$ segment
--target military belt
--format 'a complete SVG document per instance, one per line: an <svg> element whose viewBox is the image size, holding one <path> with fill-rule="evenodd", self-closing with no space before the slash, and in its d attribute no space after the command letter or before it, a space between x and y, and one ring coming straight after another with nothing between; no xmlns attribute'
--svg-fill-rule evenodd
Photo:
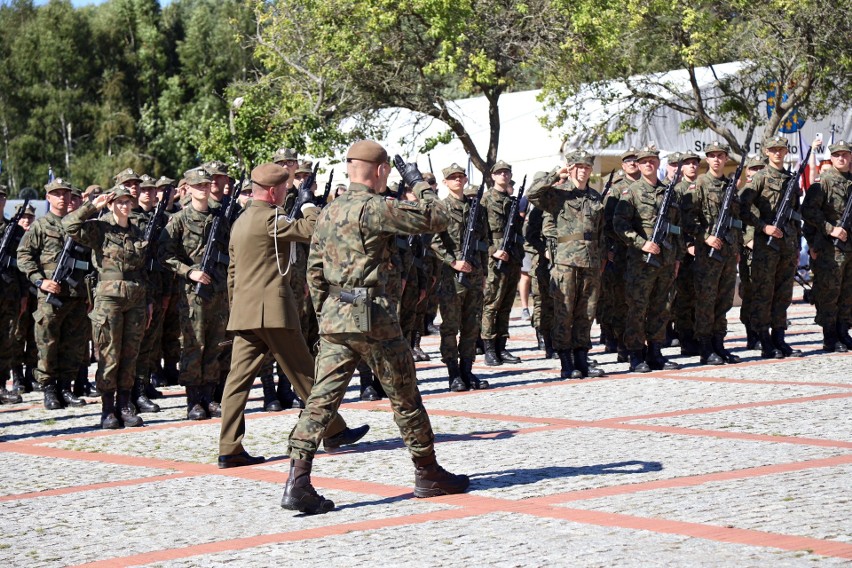
<svg viewBox="0 0 852 568"><path fill-rule="evenodd" d="M557 238L557 243L563 243L575 241L593 241L595 236L590 232L583 233L575 233L561 236Z"/></svg>
<svg viewBox="0 0 852 568"><path fill-rule="evenodd" d="M329 292L330 296L346 303L354 303L359 298L368 298L371 300L385 295L385 290L384 286L344 288L336 285L330 285Z"/></svg>
<svg viewBox="0 0 852 568"><path fill-rule="evenodd" d="M116 280L133 281L137 281L142 279L142 273L138 271L123 272L121 271L109 271L99 272L98 276L101 281L112 281Z"/></svg>

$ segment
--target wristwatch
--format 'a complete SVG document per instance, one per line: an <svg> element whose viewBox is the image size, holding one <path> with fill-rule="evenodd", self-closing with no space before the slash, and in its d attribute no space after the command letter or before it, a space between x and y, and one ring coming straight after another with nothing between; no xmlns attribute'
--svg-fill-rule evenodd
<svg viewBox="0 0 852 568"><path fill-rule="evenodd" d="M43 279L37 279L35 283L36 288L40 290L43 283Z"/></svg>

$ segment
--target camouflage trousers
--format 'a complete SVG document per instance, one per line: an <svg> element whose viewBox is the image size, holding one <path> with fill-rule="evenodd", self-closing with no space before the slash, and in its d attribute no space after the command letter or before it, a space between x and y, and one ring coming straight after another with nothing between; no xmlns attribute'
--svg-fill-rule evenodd
<svg viewBox="0 0 852 568"><path fill-rule="evenodd" d="M440 332L441 336L440 346L441 358L443 362L457 361L461 358L475 360L476 342L480 335L483 301L483 291L475 283L470 289L456 283L456 271L446 265L443 271L442 278L441 293L439 301L441 316ZM471 273L471 280L476 283L481 281L481 273L477 272Z"/></svg>
<svg viewBox="0 0 852 568"><path fill-rule="evenodd" d="M12 364L14 366L23 364L32 369L37 368L38 362L38 350L35 342L34 331L34 314L37 308L37 298L33 295L28 295L28 299L27 308L24 314L18 319L14 330L13 339Z"/></svg>
<svg viewBox="0 0 852 568"><path fill-rule="evenodd" d="M551 329L553 325L553 303L550 291L550 272L547 259L538 257L540 255L533 255L532 260L532 269L530 273L531 279L531 293L533 297L533 311L531 319L531 324L534 329L541 331L545 331Z"/></svg>
<svg viewBox="0 0 852 568"><path fill-rule="evenodd" d="M725 244L721 252L723 256L720 262L709 257L710 247L703 243L696 245L696 256L693 264L695 305L694 310L694 330L696 339L708 339L716 335L724 336L727 332L727 313L733 305L737 273L737 255L730 245Z"/></svg>
<svg viewBox="0 0 852 568"><path fill-rule="evenodd" d="M739 312L740 320L747 329L752 329L751 324L751 301L752 297L751 274L751 269L753 250L743 246L739 261L738 272L740 277L739 292L741 303Z"/></svg>
<svg viewBox="0 0 852 568"><path fill-rule="evenodd" d="M592 322L596 313L600 282L600 270L596 267L586 268L555 265L551 271L550 290L553 303L554 314L552 330L553 348L558 351L572 349L592 349L590 334Z"/></svg>
<svg viewBox="0 0 852 568"><path fill-rule="evenodd" d="M679 333L691 334L695 331L696 309L696 288L698 284L695 273L696 258L686 253L674 283L674 297L672 303L672 317L675 329Z"/></svg>
<svg viewBox="0 0 852 568"><path fill-rule="evenodd" d="M152 310L152 318L150 324L144 333L139 351L136 368L136 376L147 379L156 368L157 363L160 357L165 313L163 307L161 298L156 298L153 303Z"/></svg>
<svg viewBox="0 0 852 568"><path fill-rule="evenodd" d="M160 351L164 362L168 363L177 364L181 357L182 350L181 345L182 338L180 310L179 311L180 297L180 293L175 293L170 296L169 303L165 311L163 318Z"/></svg>
<svg viewBox="0 0 852 568"><path fill-rule="evenodd" d="M77 297L62 298L63 306L58 308L47 303L43 297L39 297L38 308L34 314L34 335L38 351L38 367L35 375L37 380L44 385L56 380L69 380L76 377L87 346L86 342L89 335L90 323L87 317L87 304L85 299Z"/></svg>
<svg viewBox="0 0 852 568"><path fill-rule="evenodd" d="M417 308L420 301L420 284L416 275L417 269L412 267L403 289L398 308L400 326L404 335L406 335L413 330L414 332L417 313Z"/></svg>
<svg viewBox="0 0 852 568"><path fill-rule="evenodd" d="M225 340L228 314L228 299L226 290L214 292L208 301L194 294L191 286L179 296L178 308L180 313L182 345L179 382L183 386L201 386L205 384L217 384L220 380L220 355L222 351L221 343Z"/></svg>
<svg viewBox="0 0 852 568"><path fill-rule="evenodd" d="M673 264L654 267L644 262L642 253L631 251L625 273L625 295L627 307L625 320L624 343L629 351L639 351L649 342L663 343L665 339L665 329L670 318L669 297L675 277Z"/></svg>
<svg viewBox="0 0 852 568"><path fill-rule="evenodd" d="M488 340L509 337L509 323L511 310L517 293L517 288L521 274L521 264L513 259L507 263L503 263L503 271L496 270L496 259L489 258L488 271L483 301L483 311L481 327L481 337Z"/></svg>
<svg viewBox="0 0 852 568"><path fill-rule="evenodd" d="M832 327L840 323L848 324L852 323L852 254L839 251L834 247L818 251L817 258L811 262L814 274L813 294L814 302L817 310L816 323L823 327Z"/></svg>
<svg viewBox="0 0 852 568"><path fill-rule="evenodd" d="M145 289L140 289L141 293L133 294L129 298L96 296L94 308L89 315L92 323L92 335L99 352L99 358L96 376L96 385L101 392L112 392L131 389L136 375L136 365L147 321L147 307L145 297Z"/></svg>
<svg viewBox="0 0 852 568"><path fill-rule="evenodd" d="M750 323L753 329L758 332L766 331L770 327L784 330L787 326L787 310L792 301L794 278L799 259L798 244L793 235L776 241L780 246L780 250L776 251L769 247L765 234L755 237L751 268L751 279L752 283Z"/></svg>
<svg viewBox="0 0 852 568"><path fill-rule="evenodd" d="M4 297L0 299L0 380L4 381L13 364L13 360L15 341L14 335L21 306L19 298Z"/></svg>
<svg viewBox="0 0 852 568"><path fill-rule="evenodd" d="M315 366L316 378L310 395L296 425L290 435L288 452L291 459L312 460L325 430L337 412L358 362L363 359L375 373L390 401L395 421L412 457L427 457L434 454L434 434L417 385L414 362L410 348L397 325L397 331L392 338L379 339L360 333L349 333L321 335L320 348ZM376 333L376 338L388 335Z"/></svg>
<svg viewBox="0 0 852 568"><path fill-rule="evenodd" d="M613 261L607 262L601 280L601 291L600 295L603 305L599 311L601 315L601 325L607 327L620 344L623 340L627 310L625 294L625 265L627 261L625 250L617 250Z"/></svg>

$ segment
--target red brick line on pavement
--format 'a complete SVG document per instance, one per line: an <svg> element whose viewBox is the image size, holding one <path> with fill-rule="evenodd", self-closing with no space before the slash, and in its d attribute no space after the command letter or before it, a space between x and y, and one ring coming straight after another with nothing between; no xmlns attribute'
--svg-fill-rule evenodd
<svg viewBox="0 0 852 568"><path fill-rule="evenodd" d="M676 375L668 375L664 378L679 381L689 381L715 383L736 384L751 384L768 385L791 386L800 386L830 388L845 389L852 389L852 383L846 383L812 382L788 380L771 380L732 378L716 376Z"/></svg>

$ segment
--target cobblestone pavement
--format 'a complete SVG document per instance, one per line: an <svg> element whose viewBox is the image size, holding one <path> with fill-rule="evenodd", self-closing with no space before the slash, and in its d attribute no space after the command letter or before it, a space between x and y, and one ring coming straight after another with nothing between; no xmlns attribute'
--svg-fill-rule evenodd
<svg viewBox="0 0 852 568"><path fill-rule="evenodd" d="M248 405L246 446L251 453L265 455L269 461L259 466L221 470L216 467L218 421L186 422L182 388L166 388L161 414L145 414L145 428L105 432L98 429L99 401L92 399L87 407L50 412L41 407L39 393L25 395L24 404L0 406L0 520L0 564L8 566L276 566L297 562L306 566L525 566L849 566L852 552L852 354L823 354L812 306L798 302L791 308L788 339L807 354L804 358L766 362L744 347L744 332L732 311L729 342L744 362L734 366L703 367L671 348L665 353L683 365L682 370L631 375L598 345L592 354L608 375L597 380L560 380L557 361L547 361L535 347L533 329L514 317L510 348L524 360L519 365L490 368L479 362L474 370L494 387L488 391L449 394L434 335L421 342L434 361L417 364L420 386L436 432L439 461L449 470L472 476L468 494L423 500L412 498L413 467L401 443L387 401L359 402L354 380L341 411L350 425L370 424L366 440L346 452L316 455L313 478L318 490L338 505L327 515L303 516L279 508L287 472L286 439L297 418L297 411L264 413L259 380Z"/></svg>

